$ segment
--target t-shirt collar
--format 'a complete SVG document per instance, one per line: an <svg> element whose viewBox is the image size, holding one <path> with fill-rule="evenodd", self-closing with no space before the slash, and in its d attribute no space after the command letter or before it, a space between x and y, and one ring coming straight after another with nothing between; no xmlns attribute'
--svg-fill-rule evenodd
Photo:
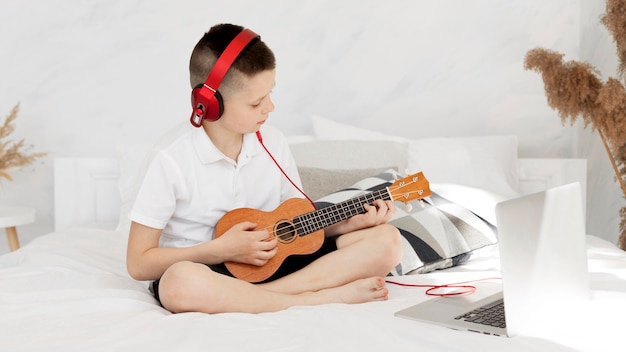
<svg viewBox="0 0 626 352"><path fill-rule="evenodd" d="M206 133L203 128L194 128L192 135L194 149L198 157L203 164L207 164L223 160L229 161L231 159L225 156L212 142ZM248 160L261 151L261 146L254 133L248 133L244 135L242 149L239 156L239 161Z"/></svg>

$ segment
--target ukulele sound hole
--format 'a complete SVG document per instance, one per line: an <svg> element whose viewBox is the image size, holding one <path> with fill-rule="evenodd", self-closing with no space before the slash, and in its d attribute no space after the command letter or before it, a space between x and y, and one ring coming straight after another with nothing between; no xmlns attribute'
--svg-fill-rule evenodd
<svg viewBox="0 0 626 352"><path fill-rule="evenodd" d="M277 224L275 231L279 241L285 243L289 243L295 240L296 238L296 232L295 228L292 223L285 222L281 222Z"/></svg>

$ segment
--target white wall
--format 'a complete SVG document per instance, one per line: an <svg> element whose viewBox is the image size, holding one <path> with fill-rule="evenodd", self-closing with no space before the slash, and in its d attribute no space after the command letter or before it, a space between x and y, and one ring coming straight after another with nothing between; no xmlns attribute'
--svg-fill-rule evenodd
<svg viewBox="0 0 626 352"><path fill-rule="evenodd" d="M7 114L16 102L22 103L15 136L24 138L38 150L50 153L43 162L15 173L15 181L1 183L0 204L22 204L38 208L37 223L20 230L27 238L53 230L52 158L59 156L115 155L116 144L151 141L171 126L189 117L188 57L194 44L210 26L221 21L242 24L261 34L278 56L277 85L272 96L277 107L269 121L289 134L310 133L310 116L316 114L347 123L409 137L517 134L520 141L520 157L577 157L575 143L581 142L576 127L562 126L556 113L547 106L540 75L523 69L523 57L530 48L541 46L564 52L568 58L578 59L581 48L581 8L597 11L597 7L573 0L393 0L245 1L185 0L181 1L99 0L33 0L0 2L0 115ZM598 224L587 230L611 238L616 236Z"/></svg>

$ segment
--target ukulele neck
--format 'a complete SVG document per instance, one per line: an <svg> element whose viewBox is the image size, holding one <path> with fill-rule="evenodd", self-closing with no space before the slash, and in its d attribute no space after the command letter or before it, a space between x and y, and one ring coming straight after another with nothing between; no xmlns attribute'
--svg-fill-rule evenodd
<svg viewBox="0 0 626 352"><path fill-rule="evenodd" d="M388 187L380 190L372 192L320 209L294 217L293 222L297 229L298 234L301 236L318 231L352 217L366 212L364 204L372 204L375 199L392 200Z"/></svg>

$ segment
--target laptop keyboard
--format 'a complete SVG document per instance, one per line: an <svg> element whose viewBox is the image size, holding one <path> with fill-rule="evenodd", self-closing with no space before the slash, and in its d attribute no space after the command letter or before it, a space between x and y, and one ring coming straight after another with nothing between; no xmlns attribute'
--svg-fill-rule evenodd
<svg viewBox="0 0 626 352"><path fill-rule="evenodd" d="M467 313L461 315L455 318L456 319L475 323L485 325L497 327L505 328L506 326L504 315L504 307L503 300L499 300L489 305L481 307Z"/></svg>

